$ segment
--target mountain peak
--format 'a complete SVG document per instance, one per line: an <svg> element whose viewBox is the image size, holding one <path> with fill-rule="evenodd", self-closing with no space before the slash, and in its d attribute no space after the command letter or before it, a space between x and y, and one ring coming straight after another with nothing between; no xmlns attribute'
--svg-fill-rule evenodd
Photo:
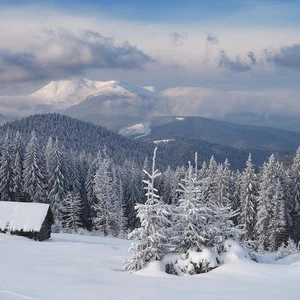
<svg viewBox="0 0 300 300"><path fill-rule="evenodd" d="M91 96L104 96L125 97L133 98L140 97L152 97L154 90L149 87L146 87L134 85L121 81L116 80L102 81L94 81L84 78L75 78L71 79L52 81L31 95L33 97L42 99L47 104L52 104L59 108L66 108L78 104L88 97Z"/></svg>

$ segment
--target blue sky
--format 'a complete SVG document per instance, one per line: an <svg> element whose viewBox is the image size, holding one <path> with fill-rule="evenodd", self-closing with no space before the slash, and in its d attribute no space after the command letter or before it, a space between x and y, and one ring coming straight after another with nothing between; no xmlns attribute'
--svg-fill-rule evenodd
<svg viewBox="0 0 300 300"><path fill-rule="evenodd" d="M103 0L51 0L47 1L27 0L2 0L0 4L9 6L28 5L46 5L69 11L85 14L91 14L104 13L108 16L121 19L136 20L146 22L161 22L190 23L202 21L219 22L223 20L228 21L231 16L248 11L256 11L256 13L245 17L241 20L233 19L236 23L245 24L250 24L254 21L267 25L268 24L300 24L299 12L300 8L300 4L299 0L219 0L212 1L202 0L146 0L142 1L132 0L115 0L111 1ZM264 10L260 13L261 8L269 9L270 13L268 13Z"/></svg>

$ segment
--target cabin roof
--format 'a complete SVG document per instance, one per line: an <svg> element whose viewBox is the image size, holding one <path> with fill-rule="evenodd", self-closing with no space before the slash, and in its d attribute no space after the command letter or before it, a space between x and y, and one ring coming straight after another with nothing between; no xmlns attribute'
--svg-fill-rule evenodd
<svg viewBox="0 0 300 300"><path fill-rule="evenodd" d="M0 201L0 230L19 231L21 230L26 231L40 231L40 230L45 219L49 208L49 204L35 203L28 203L5 201Z"/></svg>

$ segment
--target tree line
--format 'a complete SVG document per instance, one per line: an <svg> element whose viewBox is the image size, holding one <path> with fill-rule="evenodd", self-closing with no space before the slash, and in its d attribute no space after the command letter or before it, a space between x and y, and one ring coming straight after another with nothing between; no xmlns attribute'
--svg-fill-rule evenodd
<svg viewBox="0 0 300 300"><path fill-rule="evenodd" d="M229 162L219 163L213 158L199 166L197 159L187 167L181 166L174 169L169 167L153 179L153 185L145 196L143 184L147 181L151 171L146 158L142 166L131 159L122 162L114 161L108 154L104 145L96 155L83 151L79 153L66 148L64 144L55 137L49 137L45 146L41 146L33 130L29 140L21 134L8 132L1 138L0 159L0 201L16 201L50 203L55 219L55 230L77 230L81 228L94 231L100 234L123 237L129 232L140 226L143 219L139 213L139 205L144 205L150 195L165 205L163 210L156 212L163 214L166 207L171 211L184 210L191 212L207 210L203 216L202 222L213 210L221 228L234 228L222 236L215 235L214 240L221 240L238 232L240 238L259 251L274 251L291 237L297 244L300 240L300 147L297 151L292 166L287 168L272 155L260 168L259 172L255 171L250 154L243 172L231 170ZM204 234L203 227L191 220L187 220L199 238ZM183 225L177 220L174 226L167 222L164 226L175 228L183 226L178 232L189 225ZM187 245L192 240L181 240L182 245ZM175 218L187 218L179 214ZM200 215L196 213L194 217L198 220ZM163 217L170 222L170 216ZM186 196L190 199L187 207ZM151 190L155 184L156 191ZM206 230L212 232L212 227Z"/></svg>

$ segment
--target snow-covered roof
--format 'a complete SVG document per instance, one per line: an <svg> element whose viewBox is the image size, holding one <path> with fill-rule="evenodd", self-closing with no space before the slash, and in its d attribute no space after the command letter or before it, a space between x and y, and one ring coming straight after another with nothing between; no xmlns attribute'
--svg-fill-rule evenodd
<svg viewBox="0 0 300 300"><path fill-rule="evenodd" d="M10 231L20 230L27 231L40 231L42 225L46 217L49 208L49 204L35 203L27 203L4 201L0 201L0 229L3 230L7 229Z"/></svg>

